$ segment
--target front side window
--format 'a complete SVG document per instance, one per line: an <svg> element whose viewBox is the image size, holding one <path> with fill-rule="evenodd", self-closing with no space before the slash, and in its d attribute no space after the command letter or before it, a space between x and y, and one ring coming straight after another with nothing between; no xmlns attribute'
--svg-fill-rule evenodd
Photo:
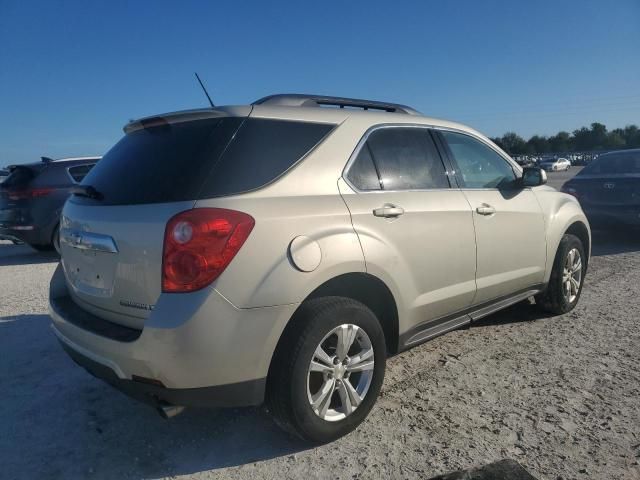
<svg viewBox="0 0 640 480"><path fill-rule="evenodd" d="M398 190L415 190L445 188L450 188L445 168L428 130L423 128L388 127L375 130L369 135L366 143L361 150L354 166L358 165L357 174L361 174L358 170L366 168L369 172L367 176L369 189ZM379 175L379 187L371 178L371 166L366 165L375 165L374 171ZM351 169L348 177L352 182L356 174L351 177Z"/></svg>
<svg viewBox="0 0 640 480"><path fill-rule="evenodd" d="M453 156L453 160L456 164L458 177L462 182L462 186L468 188L499 188L512 185L516 178L513 168L504 158L488 146L468 135L447 131L441 132Z"/></svg>

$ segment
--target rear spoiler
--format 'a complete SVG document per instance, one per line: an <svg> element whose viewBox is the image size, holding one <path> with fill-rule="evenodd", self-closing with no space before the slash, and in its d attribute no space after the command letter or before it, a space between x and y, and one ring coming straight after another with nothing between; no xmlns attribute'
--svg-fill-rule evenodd
<svg viewBox="0 0 640 480"><path fill-rule="evenodd" d="M221 107L190 110L181 111L146 117L131 121L123 127L124 134L127 134L142 129L177 123L209 118L218 118L232 116L240 116L245 117L250 115L252 108L251 106L231 106L229 107Z"/></svg>

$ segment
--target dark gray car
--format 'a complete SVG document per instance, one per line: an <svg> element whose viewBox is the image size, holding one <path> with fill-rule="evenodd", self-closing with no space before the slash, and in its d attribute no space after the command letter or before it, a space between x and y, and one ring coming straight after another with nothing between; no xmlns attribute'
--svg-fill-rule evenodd
<svg viewBox="0 0 640 480"><path fill-rule="evenodd" d="M9 175L0 185L0 239L17 240L28 244L38 250L59 249L58 232L60 213L72 187L79 183L101 157L87 157L53 160L43 157L42 162L8 166Z"/></svg>

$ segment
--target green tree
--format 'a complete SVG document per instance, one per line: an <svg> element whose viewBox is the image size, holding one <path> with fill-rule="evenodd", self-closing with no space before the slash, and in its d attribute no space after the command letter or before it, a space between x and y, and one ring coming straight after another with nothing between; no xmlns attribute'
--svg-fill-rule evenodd
<svg viewBox="0 0 640 480"><path fill-rule="evenodd" d="M501 138L502 148L510 154L513 155L519 155L528 153L527 144L523 138L513 132L507 132Z"/></svg>
<svg viewBox="0 0 640 480"><path fill-rule="evenodd" d="M500 137L494 137L490 138L490 140L502 149L506 151L505 147L504 146Z"/></svg>
<svg viewBox="0 0 640 480"><path fill-rule="evenodd" d="M555 135L549 138L550 150L552 152L564 152L568 151L573 150L573 144L572 139L569 133L565 131L560 131Z"/></svg>
<svg viewBox="0 0 640 480"><path fill-rule="evenodd" d="M624 128L624 132L623 136L625 140L627 147L632 148L640 148L640 129L635 125L628 125Z"/></svg>
<svg viewBox="0 0 640 480"><path fill-rule="evenodd" d="M549 139L544 136L534 135L526 142L530 153L541 154L550 152L550 146Z"/></svg>
<svg viewBox="0 0 640 480"><path fill-rule="evenodd" d="M592 139L591 130L585 127L579 129L574 131L572 137L573 149L579 151L585 151L593 149L593 144Z"/></svg>
<svg viewBox="0 0 640 480"><path fill-rule="evenodd" d="M616 129L612 131L607 135L606 144L606 148L617 149L624 148L626 145L626 141L624 135L624 129Z"/></svg>
<svg viewBox="0 0 640 480"><path fill-rule="evenodd" d="M591 124L591 140L593 149L600 149L604 148L607 144L608 137L606 125L596 122Z"/></svg>

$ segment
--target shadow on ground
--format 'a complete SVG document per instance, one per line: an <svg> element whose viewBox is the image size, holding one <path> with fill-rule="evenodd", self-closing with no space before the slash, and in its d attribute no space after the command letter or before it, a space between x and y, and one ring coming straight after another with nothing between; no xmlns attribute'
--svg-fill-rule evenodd
<svg viewBox="0 0 640 480"><path fill-rule="evenodd" d="M261 409L189 410L170 420L164 420L150 407L132 400L92 377L71 361L61 349L49 327L50 320L47 315L19 315L0 318L0 389L3 397L0 403L0 449L3 453L3 474L10 478L142 478L182 475L251 463L292 454L308 447L302 442L283 433Z"/></svg>
<svg viewBox="0 0 640 480"><path fill-rule="evenodd" d="M16 245L9 242L0 242L0 266L23 265L49 263L56 262L60 259L55 252L39 252L24 244Z"/></svg>
<svg viewBox="0 0 640 480"><path fill-rule="evenodd" d="M598 229L592 231L592 255L596 256L620 254L640 251L640 230L636 229L611 228L609 229Z"/></svg>
<svg viewBox="0 0 640 480"><path fill-rule="evenodd" d="M535 305L532 301L528 299L513 305L479 320L475 321L470 324L470 328L503 325L514 323L528 322L550 317L549 315Z"/></svg>

